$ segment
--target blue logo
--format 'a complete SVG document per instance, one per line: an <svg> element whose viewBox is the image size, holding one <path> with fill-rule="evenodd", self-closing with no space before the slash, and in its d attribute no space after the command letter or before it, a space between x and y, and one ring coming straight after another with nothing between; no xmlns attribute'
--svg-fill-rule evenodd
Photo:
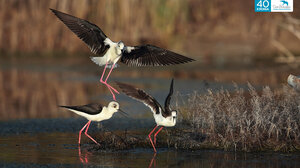
<svg viewBox="0 0 300 168"><path fill-rule="evenodd" d="M281 1L283 6L284 5L288 6L288 2L285 0L281 0L280 3Z"/></svg>
<svg viewBox="0 0 300 168"><path fill-rule="evenodd" d="M293 12L293 0L255 0L255 12Z"/></svg>
<svg viewBox="0 0 300 168"><path fill-rule="evenodd" d="M271 0L255 0L255 12L271 12ZM284 1L286 0L281 0Z"/></svg>

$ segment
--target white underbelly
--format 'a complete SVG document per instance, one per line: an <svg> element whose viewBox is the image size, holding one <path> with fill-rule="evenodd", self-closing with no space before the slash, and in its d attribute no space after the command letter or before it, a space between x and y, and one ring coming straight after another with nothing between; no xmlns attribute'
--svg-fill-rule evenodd
<svg viewBox="0 0 300 168"><path fill-rule="evenodd" d="M112 117L112 114L104 113L103 112L99 114L95 114L95 115L88 114L81 112L75 110L69 109L71 111L87 119L87 120L96 121L100 122L101 121L109 119Z"/></svg>
<svg viewBox="0 0 300 168"><path fill-rule="evenodd" d="M122 55L118 55L116 52L116 49L113 47L111 47L111 49L110 47L104 57L106 57L107 61L111 64L116 63L119 59L121 56Z"/></svg>
<svg viewBox="0 0 300 168"><path fill-rule="evenodd" d="M175 126L176 123L173 122L172 118L164 118L164 117L160 115L156 115L155 113L154 117L157 124L158 125L160 126L171 127Z"/></svg>

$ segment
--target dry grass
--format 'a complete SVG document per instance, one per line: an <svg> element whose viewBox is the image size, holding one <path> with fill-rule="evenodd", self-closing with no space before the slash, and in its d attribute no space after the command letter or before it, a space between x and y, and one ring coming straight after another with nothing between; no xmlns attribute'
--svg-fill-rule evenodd
<svg viewBox="0 0 300 168"><path fill-rule="evenodd" d="M300 150L300 95L287 86L283 86L280 90L273 91L268 87L264 87L260 94L249 84L249 89L247 93L242 89L237 89L232 94L225 90L215 93L209 90L207 95L201 95L197 93L192 94L187 101L184 101L185 105L180 107L181 121L191 126L194 133L205 136L203 143L213 147L231 150L241 150L245 151L262 150L285 151L291 151Z"/></svg>
<svg viewBox="0 0 300 168"><path fill-rule="evenodd" d="M35 118L58 117L73 115L70 113L63 113L57 109L57 105L62 104L81 104L90 102L89 97L96 93L101 93L102 89L95 84L87 84L71 81L66 81L62 80L64 74L44 73L32 73L15 70L8 71L0 71L0 116L1 120L28 118Z"/></svg>

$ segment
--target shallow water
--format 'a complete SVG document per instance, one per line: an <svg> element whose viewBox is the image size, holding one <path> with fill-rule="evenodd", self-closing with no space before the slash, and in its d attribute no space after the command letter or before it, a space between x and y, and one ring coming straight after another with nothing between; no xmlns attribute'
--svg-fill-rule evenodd
<svg viewBox="0 0 300 168"><path fill-rule="evenodd" d="M32 167L41 167L45 166L52 167L71 167L85 165L88 167L170 167L181 167L185 168L196 167L238 167L242 168L251 167L264 168L268 167L272 168L281 167L298 167L300 163L300 154L260 153L244 153L226 152L214 150L186 151L178 151L174 149L158 148L158 153L155 155L150 147L146 149L137 149L121 151L111 151L91 152L87 150L91 144L84 144L80 149L76 143L77 141L77 133L41 133L34 135L26 134L20 135L0 136L0 143L1 150L0 159L0 167L17 167L21 166Z"/></svg>
<svg viewBox="0 0 300 168"><path fill-rule="evenodd" d="M148 148L138 148L130 150L122 150L117 151L112 149L96 151L92 148L96 146L87 138L83 134L82 139L82 145L80 149L77 144L78 136L78 131L87 120L79 118L75 119L70 118L66 119L36 119L0 122L0 147L1 151L0 156L0 167L78 167L84 165L87 167L146 167L150 166L155 167L184 167L188 168L193 167L252 167L263 168L268 167L272 168L281 167L299 167L300 161L300 153L289 154L273 153L257 153L227 152L215 150L202 150L192 151L160 148L158 144L158 154L154 154L150 144ZM149 129L153 127L154 123L152 120L125 119L120 120L118 116L107 122L102 122L101 127L97 124L92 122L89 132L91 135L95 135L104 129L108 131ZM102 139L97 139L100 143Z"/></svg>

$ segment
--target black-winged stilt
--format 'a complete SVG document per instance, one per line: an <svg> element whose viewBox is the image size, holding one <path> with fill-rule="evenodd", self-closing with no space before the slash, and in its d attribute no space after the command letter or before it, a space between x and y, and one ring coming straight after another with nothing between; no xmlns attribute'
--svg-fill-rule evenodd
<svg viewBox="0 0 300 168"><path fill-rule="evenodd" d="M179 64L194 61L194 59L189 58L165 49L160 48L152 45L129 46L125 46L122 41L114 42L108 38L100 28L96 25L87 21L56 10L50 9L64 24L82 40L87 44L90 49L92 53L98 55L98 57L91 57L92 61L101 66L105 65L100 81L107 86L113 96L114 100L116 100L113 91L119 94L119 92L107 83L107 81L112 71L119 59L123 63L129 66L161 66ZM103 82L103 77L108 64L112 66L105 80Z"/></svg>
<svg viewBox="0 0 300 168"><path fill-rule="evenodd" d="M85 135L89 138L94 142L99 145L99 143L90 136L87 132L89 128L91 121L95 121L99 122L101 121L110 119L113 115L114 113L119 111L124 114L127 115L127 113L126 113L119 108L119 103L113 101L109 103L107 107L96 103L79 106L59 106L67 109L89 120L80 131L79 134L79 138L78 142L80 146L81 136L81 134L84 129L85 129Z"/></svg>
<svg viewBox="0 0 300 168"><path fill-rule="evenodd" d="M173 79L172 79L169 93L165 100L165 104L164 108L151 96L144 91L131 85L118 82L116 82L117 84L125 94L143 103L150 108L153 113L154 118L157 125L156 126L149 134L148 136L152 146L153 146L154 151L156 152L156 147L155 149L156 141L156 137L159 132L163 129L163 127L172 127L176 125L177 111L170 108L170 103L171 97L173 93ZM151 135L159 125L161 127L154 135L154 144L151 138Z"/></svg>

